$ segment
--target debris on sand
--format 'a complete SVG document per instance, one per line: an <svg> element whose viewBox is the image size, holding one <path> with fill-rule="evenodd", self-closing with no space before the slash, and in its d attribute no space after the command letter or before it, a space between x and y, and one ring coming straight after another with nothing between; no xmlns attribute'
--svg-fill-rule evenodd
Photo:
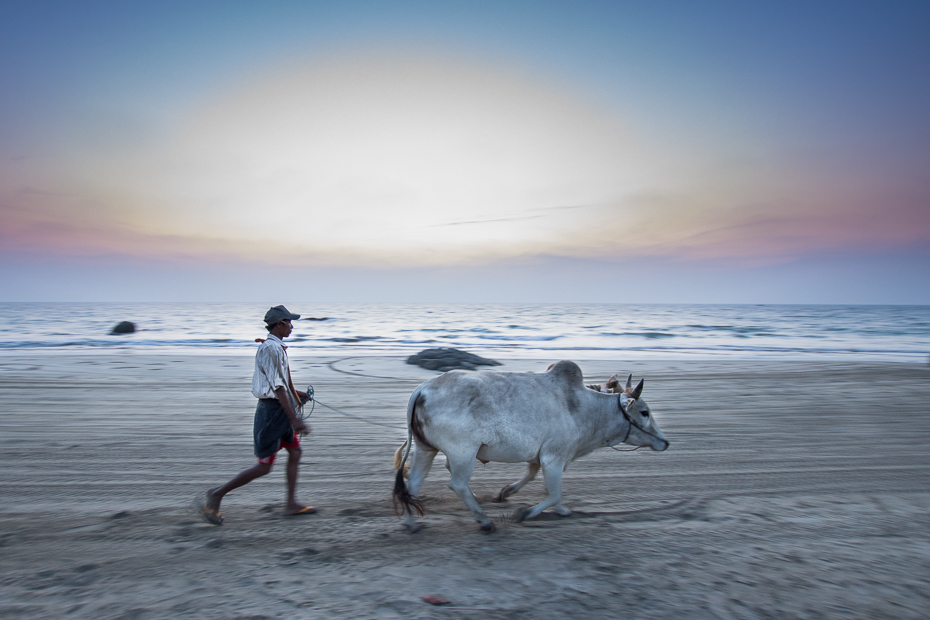
<svg viewBox="0 0 930 620"><path fill-rule="evenodd" d="M434 595L425 595L421 596L422 600L432 605L447 605L452 602L441 597Z"/></svg>
<svg viewBox="0 0 930 620"><path fill-rule="evenodd" d="M453 348L447 348L443 347L424 350L407 358L406 363L416 365L426 369L443 372L455 369L475 370L477 366L500 366L500 362L482 357Z"/></svg>
<svg viewBox="0 0 930 620"><path fill-rule="evenodd" d="M123 334L134 333L136 330L136 326L132 322L126 321L122 321L116 325L112 328L111 335L116 334Z"/></svg>

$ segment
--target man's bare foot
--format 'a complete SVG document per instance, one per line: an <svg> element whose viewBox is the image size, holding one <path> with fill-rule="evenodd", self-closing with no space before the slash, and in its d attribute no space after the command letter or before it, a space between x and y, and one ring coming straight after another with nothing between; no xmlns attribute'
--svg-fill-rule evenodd
<svg viewBox="0 0 930 620"><path fill-rule="evenodd" d="M220 505L222 498L215 496L215 492L219 490L220 487L216 487L206 491L205 495L206 497L205 507L206 507L214 511L219 511Z"/></svg>
<svg viewBox="0 0 930 620"><path fill-rule="evenodd" d="M219 526L223 524L223 518L219 510L219 506L221 498L216 497L214 493L217 489L210 489L205 494L205 500L200 508L200 512L203 519L212 524Z"/></svg>
<svg viewBox="0 0 930 620"><path fill-rule="evenodd" d="M285 514L288 516L307 515L312 514L317 512L317 509L311 506L304 506L297 504L286 507Z"/></svg>

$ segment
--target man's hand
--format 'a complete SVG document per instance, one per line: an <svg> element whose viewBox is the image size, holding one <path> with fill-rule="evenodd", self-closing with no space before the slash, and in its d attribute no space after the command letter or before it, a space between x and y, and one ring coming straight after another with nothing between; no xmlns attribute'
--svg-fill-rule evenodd
<svg viewBox="0 0 930 620"><path fill-rule="evenodd" d="M312 431L312 427L304 422L298 418L292 426L297 434L303 436L308 434Z"/></svg>
<svg viewBox="0 0 930 620"><path fill-rule="evenodd" d="M307 435L312 429L301 420L294 408L291 401L292 397L285 387L276 387L275 392L276 396L284 411L288 417L295 432L301 435Z"/></svg>
<svg viewBox="0 0 930 620"><path fill-rule="evenodd" d="M302 391L296 390L298 397L308 402L312 400L312 397L307 393Z"/></svg>

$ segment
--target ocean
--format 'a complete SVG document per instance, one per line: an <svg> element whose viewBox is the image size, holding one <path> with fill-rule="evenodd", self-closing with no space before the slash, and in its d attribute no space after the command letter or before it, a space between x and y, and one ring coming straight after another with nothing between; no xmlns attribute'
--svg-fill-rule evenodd
<svg viewBox="0 0 930 620"><path fill-rule="evenodd" d="M689 358L714 357L800 359L817 358L925 362L930 351L930 306L515 304L339 304L287 303L289 310L302 314L289 341L291 355L408 355L430 347L454 347L485 356L551 359ZM0 308L0 353L116 351L253 354L256 339L266 335L261 319L270 304L231 303L1 303ZM138 327L134 334L110 335L113 325L126 319Z"/></svg>

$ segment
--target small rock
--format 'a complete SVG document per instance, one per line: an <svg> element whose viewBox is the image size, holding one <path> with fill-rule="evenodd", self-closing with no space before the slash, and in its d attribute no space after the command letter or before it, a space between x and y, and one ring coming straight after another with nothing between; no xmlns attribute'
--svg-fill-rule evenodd
<svg viewBox="0 0 930 620"><path fill-rule="evenodd" d="M127 321L122 321L112 328L111 334L123 334L134 333L136 329L135 325L131 322Z"/></svg>
<svg viewBox="0 0 930 620"><path fill-rule="evenodd" d="M455 369L475 370L477 366L497 366L502 364L499 362L456 349L443 347L424 350L407 358L406 363L419 366L426 369L444 372Z"/></svg>
<svg viewBox="0 0 930 620"><path fill-rule="evenodd" d="M425 595L421 596L422 600L432 605L446 605L452 602L441 597L434 595Z"/></svg>

